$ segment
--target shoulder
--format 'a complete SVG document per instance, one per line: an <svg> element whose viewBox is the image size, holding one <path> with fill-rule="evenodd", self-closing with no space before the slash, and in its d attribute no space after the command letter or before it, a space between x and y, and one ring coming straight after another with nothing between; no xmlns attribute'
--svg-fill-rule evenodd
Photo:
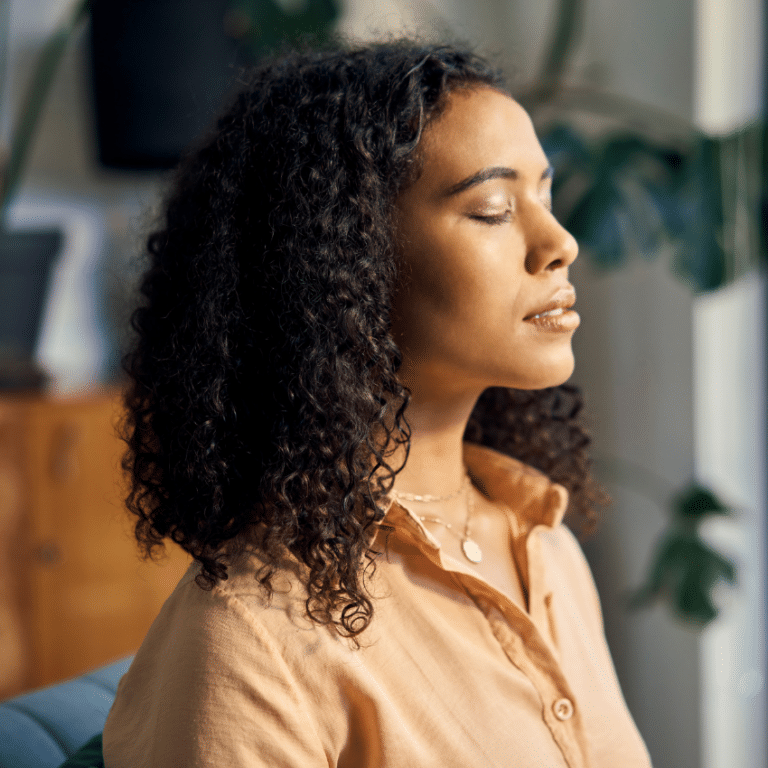
<svg viewBox="0 0 768 768"><path fill-rule="evenodd" d="M153 686L164 689L166 697L183 699L210 685L218 685L223 677L244 686L256 681L261 673L268 669L273 673L288 674L279 640L279 635L255 606L255 601L248 602L249 592L225 581L208 589L202 588L194 581L200 566L194 562L164 604L150 628L121 684L123 700L132 696L130 690L143 697Z"/></svg>
<svg viewBox="0 0 768 768"><path fill-rule="evenodd" d="M123 766L216 765L222 756L232 757L232 764L244 764L239 757L254 748L253 729L272 735L258 741L259 748L275 760L248 764L315 764L322 753L316 705L296 664L310 633L288 628L291 620L286 611L269 606L255 577L255 563L250 567L240 564L227 580L207 591L194 582L200 566L193 563L157 616L119 687L104 730L104 748L109 768Z"/></svg>
<svg viewBox="0 0 768 768"><path fill-rule="evenodd" d="M317 634L330 634L307 618L305 610L306 592L298 567L289 563L275 571L272 580L273 590L271 596L258 581L264 562L251 552L237 558L228 569L228 577L209 589L201 588L194 579L200 571L199 564L193 563L165 604L146 637L141 650L142 656L172 653L175 660L201 655L204 665L235 649L244 669L258 667L261 659L268 659L272 669L288 668L294 657L302 655L302 641L315 642Z"/></svg>

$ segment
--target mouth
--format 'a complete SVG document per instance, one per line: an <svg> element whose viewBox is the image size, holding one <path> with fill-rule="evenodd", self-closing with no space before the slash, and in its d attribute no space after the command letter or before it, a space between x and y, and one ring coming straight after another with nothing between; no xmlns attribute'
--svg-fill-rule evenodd
<svg viewBox="0 0 768 768"><path fill-rule="evenodd" d="M529 320L533 320L542 318L547 317L556 317L561 315L568 310L563 307L559 307L554 309L542 312L529 317L524 319Z"/></svg>
<svg viewBox="0 0 768 768"><path fill-rule="evenodd" d="M576 298L575 292L572 287L557 292L549 301L525 317L524 321L536 326L543 330L563 332L575 330L580 323L580 317L571 307L575 304Z"/></svg>

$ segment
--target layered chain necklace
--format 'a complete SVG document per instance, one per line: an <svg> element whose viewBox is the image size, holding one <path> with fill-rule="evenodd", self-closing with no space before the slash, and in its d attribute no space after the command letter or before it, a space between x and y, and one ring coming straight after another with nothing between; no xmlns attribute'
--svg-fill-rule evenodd
<svg viewBox="0 0 768 768"><path fill-rule="evenodd" d="M392 491L395 497L403 500L419 502L438 502L447 501L457 498L462 492L466 490L467 506L467 515L463 535L459 535L453 528L451 524L437 517L417 515L422 522L431 522L441 524L461 539L461 546L464 556L471 562L477 564L482 561L482 551L479 545L470 538L470 524L472 515L474 511L474 502L472 496L472 489L469 475L465 473L464 481L457 491L447 496L438 496L403 493Z"/></svg>

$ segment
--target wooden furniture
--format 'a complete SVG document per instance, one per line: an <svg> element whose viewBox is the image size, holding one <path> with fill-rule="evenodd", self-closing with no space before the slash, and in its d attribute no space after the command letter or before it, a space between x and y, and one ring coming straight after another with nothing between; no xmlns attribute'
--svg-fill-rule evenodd
<svg viewBox="0 0 768 768"><path fill-rule="evenodd" d="M162 604L189 565L190 557L173 543L166 544L168 556L160 562L141 561L132 533L133 517L124 508L120 460L124 446L114 432L120 413L119 392L102 391L65 399L41 395L0 396L0 700L32 687L49 684L135 652Z"/></svg>

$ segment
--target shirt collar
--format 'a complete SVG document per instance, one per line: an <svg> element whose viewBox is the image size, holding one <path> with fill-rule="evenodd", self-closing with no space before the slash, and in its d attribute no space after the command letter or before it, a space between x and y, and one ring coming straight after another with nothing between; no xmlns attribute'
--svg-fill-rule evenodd
<svg viewBox="0 0 768 768"><path fill-rule="evenodd" d="M520 534L528 534L537 524L552 528L561 524L568 504L568 492L563 486L552 481L540 471L496 450L475 443L463 442L463 457L469 473L478 486L490 499L507 507L513 512L520 527ZM408 518L412 516L391 498L385 503L386 515L385 522L394 522L405 513Z"/></svg>

